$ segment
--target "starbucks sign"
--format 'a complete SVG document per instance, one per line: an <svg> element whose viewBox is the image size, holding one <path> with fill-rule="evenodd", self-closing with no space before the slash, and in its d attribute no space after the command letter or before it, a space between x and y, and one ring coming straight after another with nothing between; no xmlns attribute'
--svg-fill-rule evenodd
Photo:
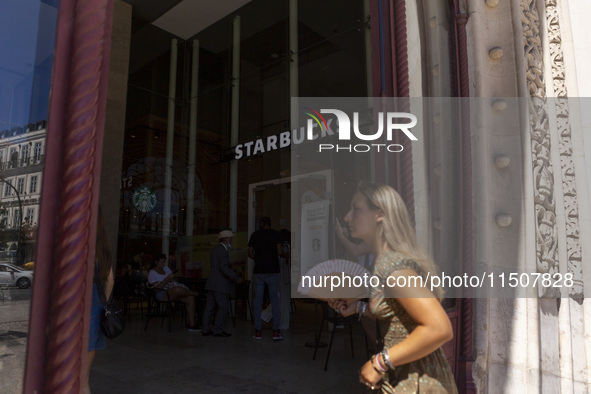
<svg viewBox="0 0 591 394"><path fill-rule="evenodd" d="M132 202L135 208L142 212L148 212L155 208L157 202L157 198L155 192L149 187L144 185L137 188L134 192L132 198Z"/></svg>

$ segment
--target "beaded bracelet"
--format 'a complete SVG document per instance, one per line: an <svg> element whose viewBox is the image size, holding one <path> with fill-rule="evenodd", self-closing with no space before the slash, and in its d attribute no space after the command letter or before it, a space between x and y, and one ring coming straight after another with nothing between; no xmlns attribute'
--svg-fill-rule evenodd
<svg viewBox="0 0 591 394"><path fill-rule="evenodd" d="M384 348L380 354L382 355L382 359L385 364L389 369L394 370L395 368L396 367L392 365L389 355L388 348L384 347Z"/></svg>
<svg viewBox="0 0 591 394"><path fill-rule="evenodd" d="M378 353L373 356L371 360L372 360L372 365L374 369L377 372L382 375L384 375L387 371L387 369L380 360L380 354Z"/></svg>

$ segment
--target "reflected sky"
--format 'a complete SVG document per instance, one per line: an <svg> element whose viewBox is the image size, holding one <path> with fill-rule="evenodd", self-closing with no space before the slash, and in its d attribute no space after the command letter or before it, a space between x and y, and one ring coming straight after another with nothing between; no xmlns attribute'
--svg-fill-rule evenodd
<svg viewBox="0 0 591 394"><path fill-rule="evenodd" d="M6 130L16 126L23 126L29 123L47 119L48 102L49 94L57 18L57 0L0 0L0 130Z"/></svg>

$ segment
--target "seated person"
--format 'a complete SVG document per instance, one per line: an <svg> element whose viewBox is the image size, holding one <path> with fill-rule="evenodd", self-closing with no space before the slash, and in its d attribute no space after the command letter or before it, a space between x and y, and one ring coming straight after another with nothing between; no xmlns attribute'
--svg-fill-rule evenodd
<svg viewBox="0 0 591 394"><path fill-rule="evenodd" d="M148 287L156 290L156 298L161 301L166 300L166 291L170 301L174 301L178 300L184 303L186 307L189 324L188 331L200 331L195 321L195 307L196 303L195 298L199 293L192 291L184 285L175 281L176 274L171 271L169 267L165 266L166 260L166 254L158 254L148 275Z"/></svg>

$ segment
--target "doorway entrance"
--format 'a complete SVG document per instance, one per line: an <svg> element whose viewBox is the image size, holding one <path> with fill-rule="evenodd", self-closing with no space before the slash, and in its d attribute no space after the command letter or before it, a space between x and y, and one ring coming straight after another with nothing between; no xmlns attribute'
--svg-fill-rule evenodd
<svg viewBox="0 0 591 394"><path fill-rule="evenodd" d="M270 217L273 229L280 231L284 248L289 248L290 252L289 257L280 259L279 288L281 308L281 329L289 329L290 314L292 307L291 301L292 291L292 275L299 277L300 269L300 220L303 204L307 204L322 200L326 201L331 208L333 183L331 170L327 170L309 174L251 184L249 188L248 232L249 236L259 228L260 219L265 216ZM248 278L252 278L254 262L249 259L248 266ZM332 245L333 241L326 244Z"/></svg>
<svg viewBox="0 0 591 394"><path fill-rule="evenodd" d="M272 227L278 230L285 229L292 232L292 248L299 248L300 220L302 204L323 200L327 200L330 204L330 216L334 218L332 201L333 195L333 174L331 170L325 170L307 174L256 183L249 185L248 231L249 237L258 227L258 223L261 217L266 216L271 217ZM252 262L249 261L249 278L252 274ZM333 241L331 238L330 243L332 252Z"/></svg>
<svg viewBox="0 0 591 394"><path fill-rule="evenodd" d="M254 184L250 186L249 205L249 227L248 231L251 235L258 227L258 223L262 217L266 216L270 218L272 223L272 227L277 230L285 229L289 230L291 227L291 215L290 208L291 194L290 196L291 183L289 179L279 179L273 181L260 184Z"/></svg>

